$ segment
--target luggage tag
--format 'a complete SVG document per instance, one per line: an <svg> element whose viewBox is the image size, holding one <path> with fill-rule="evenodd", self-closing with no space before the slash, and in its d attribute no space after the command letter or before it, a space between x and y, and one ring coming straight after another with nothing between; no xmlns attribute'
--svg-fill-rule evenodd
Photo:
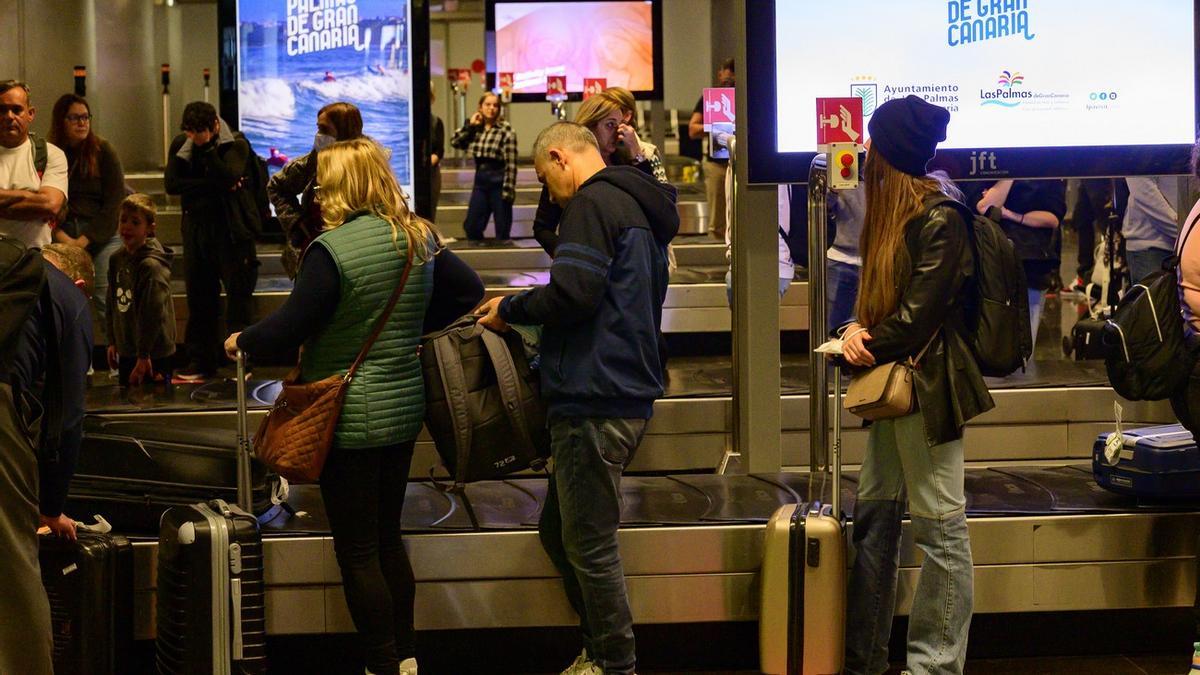
<svg viewBox="0 0 1200 675"><path fill-rule="evenodd" d="M1114 415L1116 423L1116 431L1109 434L1106 439L1104 453L1106 462L1111 466L1116 466L1120 459L1120 453L1124 446L1124 440L1122 423L1123 407L1115 400L1113 404Z"/></svg>

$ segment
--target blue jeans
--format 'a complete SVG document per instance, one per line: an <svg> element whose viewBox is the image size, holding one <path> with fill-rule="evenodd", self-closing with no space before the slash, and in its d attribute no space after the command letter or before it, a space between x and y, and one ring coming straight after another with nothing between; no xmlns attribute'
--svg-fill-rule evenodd
<svg viewBox="0 0 1200 675"><path fill-rule="evenodd" d="M906 492L914 540L924 555L909 621L907 667L914 675L957 675L963 672L973 601L973 567L966 522L963 468L963 445L961 439L929 448L925 440L923 415L919 412L900 418L876 422L870 429L867 454L860 474L854 515L853 542L857 552L850 576L847 601L846 675L879 675L888 669L888 645L895 606L902 518Z"/></svg>
<svg viewBox="0 0 1200 675"><path fill-rule="evenodd" d="M501 164L497 165L482 165L477 167L468 206L468 210L463 226L466 236L471 240L482 240L484 235L490 216L494 218L496 240L510 239L513 209L513 202L503 200L503 185L505 177L505 167Z"/></svg>
<svg viewBox="0 0 1200 675"><path fill-rule="evenodd" d="M834 260L827 260L826 277L826 293L828 320L828 326L832 329L838 328L853 319L856 299L858 291L860 267Z"/></svg>
<svg viewBox="0 0 1200 675"><path fill-rule="evenodd" d="M1162 262L1173 255L1173 251L1159 248L1150 248L1143 250L1127 250L1126 255L1133 283L1137 283L1147 276L1162 269Z"/></svg>
<svg viewBox="0 0 1200 675"><path fill-rule="evenodd" d="M629 675L635 672L636 659L632 622L616 535L621 513L620 479L641 439L647 421L638 419L557 418L550 423L553 466L546 501L539 524L539 533L544 548L563 578L567 599L580 618L585 647L590 657L607 674Z"/></svg>
<svg viewBox="0 0 1200 675"><path fill-rule="evenodd" d="M1027 289L1031 329L1031 344L1036 352L1037 337L1045 301L1045 291L1036 289Z"/></svg>
<svg viewBox="0 0 1200 675"><path fill-rule="evenodd" d="M93 305L96 321L102 326L106 326L108 278L109 263L112 255L123 246L122 241L119 236L115 236L106 243L96 254L93 259L95 275L95 279L93 299Z"/></svg>

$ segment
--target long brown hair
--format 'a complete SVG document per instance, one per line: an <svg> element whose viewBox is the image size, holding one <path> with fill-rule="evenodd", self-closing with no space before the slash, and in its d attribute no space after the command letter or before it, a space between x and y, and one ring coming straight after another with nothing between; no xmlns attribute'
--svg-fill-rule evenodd
<svg viewBox="0 0 1200 675"><path fill-rule="evenodd" d="M363 137L363 122L360 111L354 104L342 101L338 101L324 106L318 112L318 117L323 114L335 131L334 137L338 142Z"/></svg>
<svg viewBox="0 0 1200 675"><path fill-rule="evenodd" d="M857 321L867 329L877 325L896 310L911 273L911 261L905 240L906 224L925 211L924 203L931 196L939 193L957 197L962 196L948 179L935 174L919 177L902 172L890 164L879 151L868 153L864 171L866 209L860 243L863 267L856 307Z"/></svg>
<svg viewBox="0 0 1200 675"><path fill-rule="evenodd" d="M69 148L66 117L72 105L77 104L83 105L90 116L90 106L85 98L74 94L64 94L55 103L52 110L52 121L47 141L75 156L69 169L70 173L89 178L99 176L100 139L89 126L89 134L74 151Z"/></svg>

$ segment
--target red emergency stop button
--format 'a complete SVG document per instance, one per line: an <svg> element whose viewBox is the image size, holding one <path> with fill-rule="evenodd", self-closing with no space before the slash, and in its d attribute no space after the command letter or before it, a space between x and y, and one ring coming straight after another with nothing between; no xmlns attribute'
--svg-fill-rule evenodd
<svg viewBox="0 0 1200 675"><path fill-rule="evenodd" d="M849 179L852 175L852 170L848 167L843 167L840 172L843 179Z"/></svg>
<svg viewBox="0 0 1200 675"><path fill-rule="evenodd" d="M853 155L849 153L842 153L839 158L840 163L845 167L848 167L852 165L854 161Z"/></svg>

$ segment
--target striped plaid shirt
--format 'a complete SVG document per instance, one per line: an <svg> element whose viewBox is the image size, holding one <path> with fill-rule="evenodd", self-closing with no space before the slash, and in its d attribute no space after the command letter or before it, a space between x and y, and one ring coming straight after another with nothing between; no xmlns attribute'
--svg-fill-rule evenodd
<svg viewBox="0 0 1200 675"><path fill-rule="evenodd" d="M484 125L475 126L467 124L453 134L451 145L456 148L466 150L474 157L505 162L505 175L502 190L503 199L510 202L514 201L517 169L517 136L507 121L499 121L493 126L487 129Z"/></svg>

